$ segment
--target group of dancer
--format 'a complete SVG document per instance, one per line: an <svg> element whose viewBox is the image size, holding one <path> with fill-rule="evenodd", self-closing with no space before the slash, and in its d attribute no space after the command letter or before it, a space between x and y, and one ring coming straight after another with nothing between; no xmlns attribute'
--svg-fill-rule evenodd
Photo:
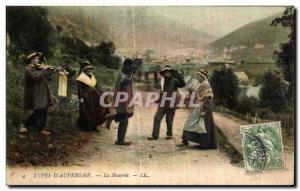
<svg viewBox="0 0 300 191"><path fill-rule="evenodd" d="M165 115L167 127L166 139L173 139L173 122L177 107L177 103L180 99L179 88L185 88L190 94L194 92L197 95L195 101L199 106L190 108L189 115L183 127L182 142L176 146L186 146L191 142L199 144L199 148L206 149L217 149L215 134L215 128L212 114L213 100L213 92L210 86L209 79L209 73L205 70L201 70L186 84L182 71L175 70L170 66L164 66L160 71L161 86L159 99L154 102L158 105L154 118L152 135L148 137L149 142L159 140L160 134L160 124ZM122 92L126 92L128 96L126 100L116 106L113 104L109 107L103 107L99 100L103 92L97 86L97 81L93 72L94 66L88 61L82 61L80 64L80 71L76 77L78 90L79 110L79 116L77 120L77 125L81 130L88 131L98 131L97 126L104 124L109 129L110 125L113 120L118 123L118 128L116 145L129 145L133 142L125 139L129 120L134 114L134 106L129 104L133 96L133 90L132 86L133 78L137 71L138 67L138 61L128 58L123 61L123 65L118 77L114 91L115 93ZM47 82L53 73L53 68L47 67L41 67L41 58L42 54L39 52L31 52L27 57L27 64L25 76L25 109L32 112L26 121L25 126L20 129L20 133L28 133L30 129L40 130L42 134L50 136L51 132L46 125L48 108L52 106L53 102L49 87ZM116 96L106 96L104 102L107 103L114 103L116 100ZM171 96L176 94L175 100L163 100L164 96Z"/></svg>

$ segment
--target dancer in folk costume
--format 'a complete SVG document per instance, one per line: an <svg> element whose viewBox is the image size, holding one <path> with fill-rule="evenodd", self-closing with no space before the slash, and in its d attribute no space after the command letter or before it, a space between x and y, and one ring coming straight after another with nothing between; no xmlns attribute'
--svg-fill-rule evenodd
<svg viewBox="0 0 300 191"><path fill-rule="evenodd" d="M100 98L103 93L102 91L96 88L97 82L96 78L92 72L94 68L89 61L82 61L81 64L81 69L79 74L76 79L77 83L78 91L78 96L80 104L79 107L79 116L77 122L78 127L82 130L87 131L98 131L97 126L102 124L106 121L112 121L108 118L112 118L110 116L114 114L115 112L113 108L103 107L100 103ZM103 100L107 103L108 101L107 99Z"/></svg>
<svg viewBox="0 0 300 191"><path fill-rule="evenodd" d="M116 84L115 91L115 100L116 98L118 93L125 93L127 94L127 98L125 101L118 103L118 101L114 100L115 104L117 101L118 105L116 107L116 111L117 113L115 117L115 121L119 123L118 127L117 140L115 143L117 145L130 145L132 142L128 140L125 140L125 138L128 126L129 118L133 116L134 106L129 104L131 101L133 96L132 85L133 76L136 72L138 67L136 63L132 59L126 58L123 63L122 71L120 73Z"/></svg>
<svg viewBox="0 0 300 191"><path fill-rule="evenodd" d="M192 80L192 83L187 84L187 88L191 94L191 92L196 92L196 98L195 102L199 106L191 108L190 113L187 120L184 125L182 139L182 143L176 146L187 146L189 141L199 144L201 149L216 149L217 147L215 133L215 127L213 119L212 111L213 105L213 97L214 97L212 89L208 80L208 72L205 70L201 70L197 72L196 79Z"/></svg>
<svg viewBox="0 0 300 191"><path fill-rule="evenodd" d="M159 100L157 101L158 105L158 107L154 117L154 121L152 135L147 139L150 140L157 140L159 137L160 126L162 118L166 115L167 131L167 139L172 139L173 137L173 121L177 104L179 103L180 99L179 93L177 92L178 88L181 88L185 86L184 78L182 73L172 69L170 66L164 66L160 72L161 76L162 76L161 81L161 91ZM161 104L162 100L162 95L165 94L168 98L172 97L173 93L177 93L174 101L174 105L170 105L172 101L168 100L165 101L163 105Z"/></svg>

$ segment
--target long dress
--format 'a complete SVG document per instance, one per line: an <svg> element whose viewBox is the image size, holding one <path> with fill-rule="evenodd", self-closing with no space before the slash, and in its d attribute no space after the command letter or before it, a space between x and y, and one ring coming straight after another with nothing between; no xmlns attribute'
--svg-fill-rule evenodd
<svg viewBox="0 0 300 191"><path fill-rule="evenodd" d="M96 88L96 81L95 77L91 74L86 74L82 72L78 77L76 80L77 80L78 92L78 96L80 104L79 105L79 116L77 122L78 127L83 130L95 130L97 126L102 124L107 120L106 116L110 113L110 108L100 106L100 98L103 92L97 89Z"/></svg>
<svg viewBox="0 0 300 191"><path fill-rule="evenodd" d="M208 81L207 80L202 83L198 85L195 85L189 88L190 91L197 91L197 97L196 102L199 102L200 107L191 108L189 117L185 123L183 131L182 139L185 141L190 141L196 143L198 143L201 147L205 148L209 148L213 149L217 147L215 135L215 127L213 119L212 111L213 105L213 95ZM198 89L192 89L196 87Z"/></svg>

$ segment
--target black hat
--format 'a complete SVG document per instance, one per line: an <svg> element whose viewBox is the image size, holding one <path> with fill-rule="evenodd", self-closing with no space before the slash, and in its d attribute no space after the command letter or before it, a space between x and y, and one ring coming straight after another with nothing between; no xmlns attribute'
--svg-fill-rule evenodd
<svg viewBox="0 0 300 191"><path fill-rule="evenodd" d="M82 70L85 69L94 69L93 65L87 60L85 60L80 63L80 67Z"/></svg>
<svg viewBox="0 0 300 191"><path fill-rule="evenodd" d="M160 73L164 73L166 71L171 71L169 72L173 71L172 67L168 65L164 66L160 71Z"/></svg>
<svg viewBox="0 0 300 191"><path fill-rule="evenodd" d="M134 63L132 59L126 58L123 63L123 66L132 66Z"/></svg>

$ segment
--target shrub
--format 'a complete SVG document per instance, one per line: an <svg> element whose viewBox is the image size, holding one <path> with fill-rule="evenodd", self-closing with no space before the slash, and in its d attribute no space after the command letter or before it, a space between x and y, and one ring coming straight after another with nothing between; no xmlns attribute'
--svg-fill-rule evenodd
<svg viewBox="0 0 300 191"><path fill-rule="evenodd" d="M260 96L260 103L261 107L269 107L272 111L276 112L280 112L286 110L288 105L287 92L289 84L284 79L282 73L276 70L271 71L270 69L269 71L264 74L262 81L262 87L260 91L259 98Z"/></svg>
<svg viewBox="0 0 300 191"><path fill-rule="evenodd" d="M255 109L259 107L259 100L256 98L252 96L250 97L244 96L240 98L237 105L235 110L240 113L245 114L249 113L252 114L254 113Z"/></svg>
<svg viewBox="0 0 300 191"><path fill-rule="evenodd" d="M287 7L282 16L273 20L271 24L272 25L274 26L281 25L284 27L288 27L292 30L288 37L289 41L280 45L280 49L278 52L277 49L274 53L276 57L276 64L280 67L282 72L283 72L285 78L289 83L290 81L290 87L289 87L287 96L288 96L293 105L294 100L295 78L295 59L296 61L295 55L296 51L294 50L296 49L295 42L295 25L296 11L294 7Z"/></svg>
<svg viewBox="0 0 300 191"><path fill-rule="evenodd" d="M23 68L19 70L14 69L10 61L7 65L6 69L7 69L6 73L7 77L6 82L6 95L7 123L7 128L8 130L12 128L18 127L24 120L23 100L24 100L23 94L24 90L24 77L25 69Z"/></svg>
<svg viewBox="0 0 300 191"><path fill-rule="evenodd" d="M231 68L228 68L224 67L222 68L214 71L211 78L211 84L214 94L215 98L215 102L217 105L219 104L229 108L230 109L234 108L236 105L238 100L238 96L240 92L240 89L238 83L238 79Z"/></svg>

